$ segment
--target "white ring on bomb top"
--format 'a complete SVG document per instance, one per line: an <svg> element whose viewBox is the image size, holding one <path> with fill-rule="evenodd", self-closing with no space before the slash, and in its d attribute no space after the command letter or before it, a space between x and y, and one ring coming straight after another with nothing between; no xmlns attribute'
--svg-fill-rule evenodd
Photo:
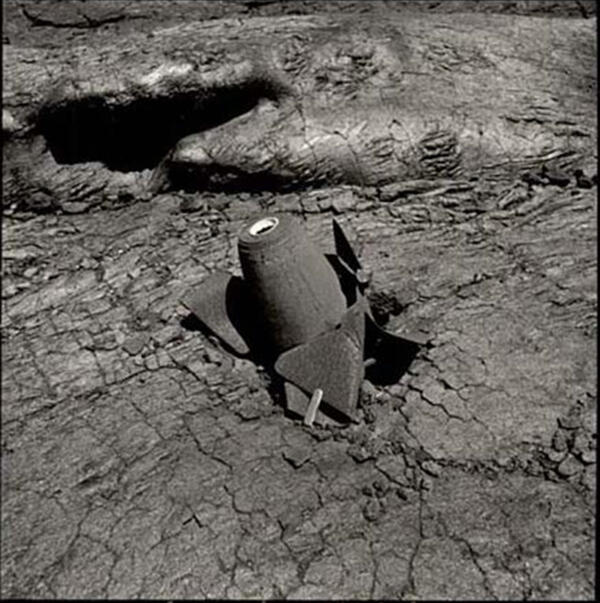
<svg viewBox="0 0 600 603"><path fill-rule="evenodd" d="M248 232L253 236L262 236L266 234L276 228L279 223L279 219L275 217L267 217L259 220L253 224L248 228Z"/></svg>

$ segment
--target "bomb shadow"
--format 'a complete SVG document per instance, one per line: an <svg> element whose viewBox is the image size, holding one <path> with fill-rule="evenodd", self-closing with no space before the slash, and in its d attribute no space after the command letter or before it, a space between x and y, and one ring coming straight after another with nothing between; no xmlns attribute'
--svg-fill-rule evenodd
<svg viewBox="0 0 600 603"><path fill-rule="evenodd" d="M368 356L375 361L365 369L365 379L377 386L385 386L397 383L413 361L421 348L420 344L399 337L382 332L379 328L375 329L367 325L365 348L370 350Z"/></svg>

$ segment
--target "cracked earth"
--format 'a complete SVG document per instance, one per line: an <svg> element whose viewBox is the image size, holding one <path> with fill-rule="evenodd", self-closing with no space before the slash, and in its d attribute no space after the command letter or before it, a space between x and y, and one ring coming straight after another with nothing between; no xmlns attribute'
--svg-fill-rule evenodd
<svg viewBox="0 0 600 603"><path fill-rule="evenodd" d="M544 180L532 184L521 179L449 181L422 191L395 183L375 187L345 184L299 191L207 192L167 191L112 206L87 207L80 213L4 213L2 228L2 596L7 597L213 598L593 599L595 588L597 255L596 185L586 187L571 177L566 185ZM245 221L272 209L299 215L313 239L329 252L331 217L337 218L356 244L365 267L373 273L372 303L390 330L424 330L433 338L398 382L379 386L364 382L358 423L344 428L309 427L285 415L262 367L227 354L207 336L181 326L187 314L177 300L215 269L237 271L236 237ZM61 12L57 36L87 28L91 19ZM21 28L27 27L49 27L43 3L32 3ZM131 26L130 20L96 14L92 23ZM151 12L131 22L161 19ZM18 30L16 15L6 35Z"/></svg>

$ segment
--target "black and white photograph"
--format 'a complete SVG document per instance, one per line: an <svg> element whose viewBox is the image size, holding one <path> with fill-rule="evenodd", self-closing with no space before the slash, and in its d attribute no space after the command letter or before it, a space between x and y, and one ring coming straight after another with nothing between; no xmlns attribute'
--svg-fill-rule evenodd
<svg viewBox="0 0 600 603"><path fill-rule="evenodd" d="M598 61L596 0L2 0L2 125L0 598L6 599L593 601L596 595Z"/></svg>

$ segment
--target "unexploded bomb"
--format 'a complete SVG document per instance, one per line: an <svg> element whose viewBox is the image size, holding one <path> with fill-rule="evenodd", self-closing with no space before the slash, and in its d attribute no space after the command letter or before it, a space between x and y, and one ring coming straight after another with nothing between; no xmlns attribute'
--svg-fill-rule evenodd
<svg viewBox="0 0 600 603"><path fill-rule="evenodd" d="M237 241L242 278L223 272L215 272L182 301L196 318L234 352L243 357L260 347L284 385L287 410L305 417L305 422L310 425L315 417L323 423L330 419L342 422L355 419L360 387L365 374L365 367L382 362L381 349L403 357L393 359L407 365L423 342L406 339L384 331L376 324L365 296L368 280L341 226L333 219L335 254L326 255L310 240L298 220L288 215L273 214L252 221L243 228Z"/></svg>

